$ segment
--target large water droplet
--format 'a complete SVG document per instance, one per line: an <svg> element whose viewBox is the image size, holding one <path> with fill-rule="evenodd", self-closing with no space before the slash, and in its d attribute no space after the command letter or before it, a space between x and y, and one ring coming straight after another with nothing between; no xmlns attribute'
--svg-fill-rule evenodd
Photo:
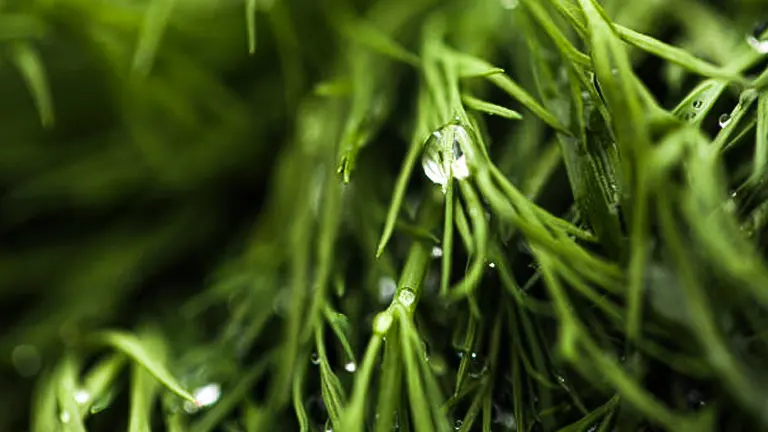
<svg viewBox="0 0 768 432"><path fill-rule="evenodd" d="M726 113L723 113L718 119L718 123L720 127L720 128L724 128L730 123L731 119L730 115Z"/></svg>
<svg viewBox="0 0 768 432"><path fill-rule="evenodd" d="M353 373L356 371L357 367L356 363L354 361L350 361L345 364L345 367L344 367L347 372Z"/></svg>
<svg viewBox="0 0 768 432"><path fill-rule="evenodd" d="M381 303L387 303L391 301L396 291L397 287L396 283L393 278L386 276L379 278L378 285L378 298Z"/></svg>
<svg viewBox="0 0 768 432"><path fill-rule="evenodd" d="M407 288L402 288L398 293L398 302L407 308L411 308L416 300L416 294L411 290Z"/></svg>
<svg viewBox="0 0 768 432"><path fill-rule="evenodd" d="M23 344L15 347L11 354L11 361L18 374L24 377L31 377L37 374L42 364L40 352L35 346L27 344Z"/></svg>
<svg viewBox="0 0 768 432"><path fill-rule="evenodd" d="M445 191L449 181L454 178L463 179L469 177L469 171L465 151L471 145L471 139L465 128L456 124L449 124L434 132L425 145L422 160L422 166L426 176L434 183L441 185Z"/></svg>

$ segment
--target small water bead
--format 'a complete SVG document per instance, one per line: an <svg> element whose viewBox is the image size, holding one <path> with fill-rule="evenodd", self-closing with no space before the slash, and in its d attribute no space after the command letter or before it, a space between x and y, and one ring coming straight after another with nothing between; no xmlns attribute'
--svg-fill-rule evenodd
<svg viewBox="0 0 768 432"><path fill-rule="evenodd" d="M501 427L504 431L516 430L517 428L516 420L514 414L511 412L505 411L499 408L493 422Z"/></svg>
<svg viewBox="0 0 768 432"><path fill-rule="evenodd" d="M692 104L693 108L698 110L702 108L703 106L703 101L699 99L695 99Z"/></svg>
<svg viewBox="0 0 768 432"><path fill-rule="evenodd" d="M392 299L397 289L396 283L394 279L388 276L384 276L379 279L378 284L378 298L381 303L389 303Z"/></svg>
<svg viewBox="0 0 768 432"><path fill-rule="evenodd" d="M62 424L68 424L71 420L71 416L69 412L67 411L61 411L59 418Z"/></svg>
<svg viewBox="0 0 768 432"><path fill-rule="evenodd" d="M41 367L42 361L40 351L35 346L27 344L21 344L14 348L11 354L11 361L18 374L24 377L31 377L37 374Z"/></svg>
<svg viewBox="0 0 768 432"><path fill-rule="evenodd" d="M193 394L196 400L198 405L205 407L210 406L216 403L219 399L221 395L221 386L217 383L211 383L196 389Z"/></svg>
<svg viewBox="0 0 768 432"><path fill-rule="evenodd" d="M353 373L356 371L357 367L356 363L354 361L350 361L346 363L344 367L347 372Z"/></svg>
<svg viewBox="0 0 768 432"><path fill-rule="evenodd" d="M454 423L454 429L456 430L460 430L463 424L463 421L460 419L456 419Z"/></svg>
<svg viewBox="0 0 768 432"><path fill-rule="evenodd" d="M383 336L388 332L391 326L393 321L393 317L391 313L385 311L377 314L373 321L373 332L378 335Z"/></svg>
<svg viewBox="0 0 768 432"><path fill-rule="evenodd" d="M469 373L468 371L469 376L475 379L479 378L487 372L488 366L486 360L479 354L475 352L470 353Z"/></svg>
<svg viewBox="0 0 768 432"><path fill-rule="evenodd" d="M501 5L503 9L509 10L513 10L519 6L519 0L500 0Z"/></svg>
<svg viewBox="0 0 768 432"><path fill-rule="evenodd" d="M84 389L80 389L76 391L75 392L73 396L77 404L81 405L85 405L86 404L91 400L91 396L89 392Z"/></svg>
<svg viewBox="0 0 768 432"><path fill-rule="evenodd" d="M730 115L726 113L723 113L718 119L718 123L720 127L721 128L725 128L730 123L731 119Z"/></svg>
<svg viewBox="0 0 768 432"><path fill-rule="evenodd" d="M438 246L434 246L432 249L431 253L431 257L434 258L439 258L443 256L443 252L442 248Z"/></svg>
<svg viewBox="0 0 768 432"><path fill-rule="evenodd" d="M210 406L216 403L219 399L221 395L221 386L217 383L212 383L196 388L193 392L193 396L195 399L195 403L186 401L184 405L184 409L187 413L194 414L201 408Z"/></svg>
<svg viewBox="0 0 768 432"><path fill-rule="evenodd" d="M752 33L748 35L746 39L748 44L756 51L760 53L768 53L768 39L761 38L763 34L768 28L768 22L764 22L757 25L754 29Z"/></svg>
<svg viewBox="0 0 768 432"><path fill-rule="evenodd" d="M318 353L317 352L313 352L311 355L311 363L315 365L318 365L320 362L320 358Z"/></svg>
<svg viewBox="0 0 768 432"><path fill-rule="evenodd" d="M399 291L398 296L398 302L407 308L411 308L414 303L415 303L416 299L416 294L411 290L407 288L404 288Z"/></svg>
<svg viewBox="0 0 768 432"><path fill-rule="evenodd" d="M434 183L442 186L444 191L449 181L454 178L462 180L470 176L465 151L469 146L472 140L465 128L456 124L449 124L432 134L425 146L422 158L422 166L426 176Z"/></svg>

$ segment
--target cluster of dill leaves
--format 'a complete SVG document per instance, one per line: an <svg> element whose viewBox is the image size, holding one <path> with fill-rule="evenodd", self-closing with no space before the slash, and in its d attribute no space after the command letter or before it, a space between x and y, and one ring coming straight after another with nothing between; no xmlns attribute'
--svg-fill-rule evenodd
<svg viewBox="0 0 768 432"><path fill-rule="evenodd" d="M768 263L765 258L768 211L768 34L756 21L767 12L764 0L703 1L547 0L0 0L0 322L0 431L452 431L642 431L768 430Z"/></svg>

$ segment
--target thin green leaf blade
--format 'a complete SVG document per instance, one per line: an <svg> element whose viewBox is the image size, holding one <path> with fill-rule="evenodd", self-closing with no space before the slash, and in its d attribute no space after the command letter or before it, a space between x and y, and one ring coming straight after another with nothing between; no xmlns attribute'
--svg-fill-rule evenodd
<svg viewBox="0 0 768 432"><path fill-rule="evenodd" d="M22 76L31 94L40 117L41 122L44 127L49 127L53 126L55 118L52 98L45 68L41 57L39 53L31 44L23 42L16 42L10 47L9 54L13 62Z"/></svg>
<svg viewBox="0 0 768 432"><path fill-rule="evenodd" d="M104 331L93 336L93 340L97 343L110 346L125 354L143 367L169 390L185 400L196 403L195 398L186 390L185 390L168 370L162 358L159 353L152 350L150 346L147 346L147 342L130 333L119 331Z"/></svg>
<svg viewBox="0 0 768 432"><path fill-rule="evenodd" d="M462 100L467 107L473 110L487 113L493 115L497 115L508 119L519 120L523 118L521 114L511 109L475 98L466 94L462 96Z"/></svg>

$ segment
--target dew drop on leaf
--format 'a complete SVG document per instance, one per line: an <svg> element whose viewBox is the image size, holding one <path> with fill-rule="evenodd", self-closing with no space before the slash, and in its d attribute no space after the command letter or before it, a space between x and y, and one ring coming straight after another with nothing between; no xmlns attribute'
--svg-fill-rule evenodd
<svg viewBox="0 0 768 432"><path fill-rule="evenodd" d="M507 10L513 10L519 6L519 0L502 0L500 1L502 8L503 8Z"/></svg>
<svg viewBox="0 0 768 432"><path fill-rule="evenodd" d="M425 174L433 183L441 185L445 191L449 181L454 178L462 180L469 176L469 171L467 163L467 158L464 151L470 144L470 136L464 127L456 124L449 124L434 132L426 142L422 158L422 166Z"/></svg>
<svg viewBox="0 0 768 432"><path fill-rule="evenodd" d="M726 113L723 113L718 119L718 123L720 127L720 128L724 128L730 123L731 119L730 115Z"/></svg>
<svg viewBox="0 0 768 432"><path fill-rule="evenodd" d="M398 296L398 302L407 308L412 307L416 299L416 294L411 290L407 288L404 288L399 291Z"/></svg>
<svg viewBox="0 0 768 432"><path fill-rule="evenodd" d="M475 352L470 353L469 373L468 371L469 376L476 379L481 377L482 375L486 373L488 368L486 360L479 354Z"/></svg>
<svg viewBox="0 0 768 432"><path fill-rule="evenodd" d="M215 404L219 399L221 395L221 386L217 383L211 383L204 386L198 388L193 392L193 396L194 396L198 405L205 407Z"/></svg>
<svg viewBox="0 0 768 432"><path fill-rule="evenodd" d="M752 33L748 35L746 39L748 44L756 51L760 53L768 53L768 39L762 38L763 33L768 29L768 22L764 22L757 25L754 29Z"/></svg>
<svg viewBox="0 0 768 432"><path fill-rule="evenodd" d="M397 288L396 283L393 278L386 276L379 278L378 285L378 298L381 303L387 303L391 301Z"/></svg>
<svg viewBox="0 0 768 432"><path fill-rule="evenodd" d="M91 397L90 393L86 390L85 389L76 390L73 396L77 404L82 405L84 405L90 401Z"/></svg>

